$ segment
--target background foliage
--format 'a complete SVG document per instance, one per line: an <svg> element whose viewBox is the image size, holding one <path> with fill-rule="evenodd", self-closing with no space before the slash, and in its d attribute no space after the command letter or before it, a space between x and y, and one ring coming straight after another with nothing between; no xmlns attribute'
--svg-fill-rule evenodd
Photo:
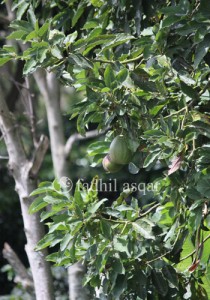
<svg viewBox="0 0 210 300"><path fill-rule="evenodd" d="M209 22L210 13L207 1L190 1L186 0L174 1L117 1L65 1L14 1L14 8L17 12L17 19L11 23L11 33L7 36L8 40L20 40L26 46L24 50L7 44L2 47L0 61L1 65L12 60L24 61L23 75L28 76L40 67L55 73L63 85L74 87L80 96L69 110L71 120L75 120L78 132L83 135L92 126L102 130L108 128L106 136L88 147L87 151L91 158L92 167L100 166L102 159L108 151L110 143L117 134L126 135L130 149L135 153L134 161L120 172L127 178L133 173L142 172L148 182L158 184L158 189L146 197L140 193L132 194L132 190L121 191L115 198L107 199L97 193L95 187L99 178L95 177L90 188L86 189L79 180L73 195L69 195L64 191L57 180L52 183L42 183L39 189L33 193L38 196L31 208L32 213L50 204L52 210L42 213L42 221L47 223L49 230L47 234L37 247L42 248L57 245L56 252L47 257L58 265L69 265L81 259L87 265L87 273L84 282L89 286L91 297L102 299L204 299L210 298L209 251L209 223L208 206L210 173L209 169L210 153L209 84L210 62L209 49L210 45ZM97 287L101 296L95 295ZM137 183L140 178L136 175Z"/></svg>

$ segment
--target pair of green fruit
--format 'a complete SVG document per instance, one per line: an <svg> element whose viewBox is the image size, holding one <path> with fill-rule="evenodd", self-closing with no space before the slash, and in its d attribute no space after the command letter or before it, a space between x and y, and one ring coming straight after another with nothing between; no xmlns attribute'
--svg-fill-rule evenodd
<svg viewBox="0 0 210 300"><path fill-rule="evenodd" d="M110 173L114 173L117 172L122 169L124 165L128 164L131 160L133 156L133 154L131 150L130 150L128 146L128 142L125 137L126 136L120 135L115 137L113 141L111 142L109 152L104 158L102 163L105 170L106 171Z"/></svg>

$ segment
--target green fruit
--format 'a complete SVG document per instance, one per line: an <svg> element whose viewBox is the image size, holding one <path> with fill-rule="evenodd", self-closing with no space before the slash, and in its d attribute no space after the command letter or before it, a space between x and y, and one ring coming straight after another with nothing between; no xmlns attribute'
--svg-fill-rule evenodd
<svg viewBox="0 0 210 300"><path fill-rule="evenodd" d="M122 135L120 135L115 137L110 146L110 150L109 152L110 158L113 163L124 165L128 164L132 159L133 155L132 151L128 148L128 140Z"/></svg>
<svg viewBox="0 0 210 300"><path fill-rule="evenodd" d="M104 158L102 162L103 166L103 167L105 170L106 171L110 173L114 173L120 171L118 170L122 169L123 166L112 162L110 158L110 156L108 153Z"/></svg>

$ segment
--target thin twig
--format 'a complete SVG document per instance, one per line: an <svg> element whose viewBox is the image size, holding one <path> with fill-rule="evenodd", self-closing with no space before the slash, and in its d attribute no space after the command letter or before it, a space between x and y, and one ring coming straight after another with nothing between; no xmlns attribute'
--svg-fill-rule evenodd
<svg viewBox="0 0 210 300"><path fill-rule="evenodd" d="M36 123L34 112L33 104L30 90L30 85L29 80L26 76L25 82L26 82L27 91L27 95L29 106L29 117L31 129L32 139L33 137L33 141L35 148L37 145L36 128L35 122Z"/></svg>
<svg viewBox="0 0 210 300"><path fill-rule="evenodd" d="M36 149L34 155L32 163L32 166L30 170L30 177L32 178L36 178L42 164L47 150L49 146L49 141L47 137L43 135L41 136Z"/></svg>
<svg viewBox="0 0 210 300"><path fill-rule="evenodd" d="M118 61L122 64L126 64L137 61L142 58L143 58L143 55L142 54L134 58L126 59L128 60ZM108 63L112 63L110 64L117 62L113 60L94 59L94 62Z"/></svg>
<svg viewBox="0 0 210 300"><path fill-rule="evenodd" d="M109 129L103 130L105 131L100 132L97 130L88 131L85 136L83 136L80 134L76 133L70 136L67 141L65 147L65 156L67 157L71 151L74 143L77 141L85 140L101 136L105 134Z"/></svg>
<svg viewBox="0 0 210 300"><path fill-rule="evenodd" d="M190 257L194 254L195 254L197 249L196 249L191 252L191 253L180 259L180 262ZM210 233L203 241L204 244L210 237ZM200 243L198 248L200 248L202 244L202 243Z"/></svg>
<svg viewBox="0 0 210 300"><path fill-rule="evenodd" d="M146 264L149 264L155 261L159 260L164 257L168 254L170 254L171 250L168 251L161 255L151 260L146 262Z"/></svg>
<svg viewBox="0 0 210 300"><path fill-rule="evenodd" d="M0 156L0 159L4 160L8 160L10 158L7 156Z"/></svg>
<svg viewBox="0 0 210 300"><path fill-rule="evenodd" d="M150 213L152 211L161 205L162 204L158 203L156 204L149 209L144 213L140 214L140 216L139 217L135 219L135 221L142 218L143 217L144 217Z"/></svg>
<svg viewBox="0 0 210 300"><path fill-rule="evenodd" d="M151 260L146 262L148 264L149 264L162 258L171 253L174 247L178 240L180 232L180 228L179 231L173 244L172 249L157 257Z"/></svg>
<svg viewBox="0 0 210 300"><path fill-rule="evenodd" d="M183 107L183 108L170 114L170 115L164 117L164 119L167 118L172 117L170 116L176 115L185 110L186 112L187 108L188 107Z"/></svg>

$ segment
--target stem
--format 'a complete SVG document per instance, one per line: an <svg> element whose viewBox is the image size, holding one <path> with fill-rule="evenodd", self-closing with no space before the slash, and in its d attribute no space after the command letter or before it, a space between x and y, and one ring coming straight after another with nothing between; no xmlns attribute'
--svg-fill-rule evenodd
<svg viewBox="0 0 210 300"><path fill-rule="evenodd" d="M160 259L164 257L172 251L170 250L166 252L158 257L155 258L151 260L146 262L146 264L149 264Z"/></svg>
<svg viewBox="0 0 210 300"><path fill-rule="evenodd" d="M199 93L200 97L209 87L210 85L210 75L208 78L208 82L207 83L204 87Z"/></svg>
<svg viewBox="0 0 210 300"><path fill-rule="evenodd" d="M122 64L126 64L137 61L142 58L143 58L143 54L142 54L138 56L137 57L121 61L118 61ZM117 61L110 60L96 59L95 58L94 62L109 63L113 64L114 63Z"/></svg>
<svg viewBox="0 0 210 300"><path fill-rule="evenodd" d="M170 114L170 115L164 117L164 118L168 118L174 115L178 114L183 111L186 110L187 112L187 107L183 107L183 108L175 112Z"/></svg>
<svg viewBox="0 0 210 300"><path fill-rule="evenodd" d="M131 223L133 223L126 220L117 220L109 219L101 217L100 218L106 221L108 221L116 223L126 224L127 227L127 224Z"/></svg>
<svg viewBox="0 0 210 300"><path fill-rule="evenodd" d="M143 217L147 215L156 208L160 206L160 203L159 203L155 205L146 211L146 212L142 214L141 213L139 217L135 219L135 221L142 218Z"/></svg>
<svg viewBox="0 0 210 300"><path fill-rule="evenodd" d="M191 253L184 257L180 259L180 262L190 257L194 254L196 253L197 249L196 249L191 252ZM204 244L210 237L210 233L203 241ZM202 244L202 243L200 243L198 248L200 248Z"/></svg>
<svg viewBox="0 0 210 300"><path fill-rule="evenodd" d="M157 257L145 263L149 264L164 257L168 254L170 254L176 243L179 237L180 232L180 228L174 243L172 249Z"/></svg>

